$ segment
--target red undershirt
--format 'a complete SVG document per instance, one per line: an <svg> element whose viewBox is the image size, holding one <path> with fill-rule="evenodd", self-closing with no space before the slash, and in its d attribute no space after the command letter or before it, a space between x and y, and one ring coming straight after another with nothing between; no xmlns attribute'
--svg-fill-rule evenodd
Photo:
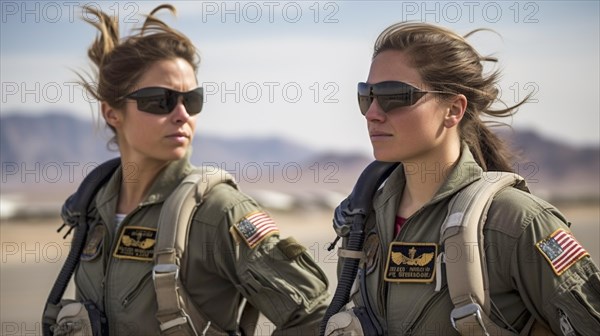
<svg viewBox="0 0 600 336"><path fill-rule="evenodd" d="M406 222L406 218L400 217L401 216L396 216L394 235L395 236L397 236L405 222Z"/></svg>

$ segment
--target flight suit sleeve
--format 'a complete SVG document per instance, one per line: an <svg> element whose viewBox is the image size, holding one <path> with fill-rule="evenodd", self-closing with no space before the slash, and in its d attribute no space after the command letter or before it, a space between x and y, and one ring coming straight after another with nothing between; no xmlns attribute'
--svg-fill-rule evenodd
<svg viewBox="0 0 600 336"><path fill-rule="evenodd" d="M280 239L277 225L271 216L252 199L236 191L231 191L238 194L235 201L224 210L223 217L224 223L218 227L216 234L217 246L230 246L235 253L228 253L227 259L220 256L216 262L215 268L225 277L231 280L241 294L256 308L275 324L276 328L273 335L317 335L320 322L325 312L328 295L328 281L324 273L306 251L305 247L300 244L293 238Z"/></svg>
<svg viewBox="0 0 600 336"><path fill-rule="evenodd" d="M600 271L585 249L572 234L563 216L555 208L548 208L528 218L531 223L525 223L526 227L518 240L516 248L511 258L511 275L518 291L528 309L537 319L545 322L556 335L595 335L600 329Z"/></svg>

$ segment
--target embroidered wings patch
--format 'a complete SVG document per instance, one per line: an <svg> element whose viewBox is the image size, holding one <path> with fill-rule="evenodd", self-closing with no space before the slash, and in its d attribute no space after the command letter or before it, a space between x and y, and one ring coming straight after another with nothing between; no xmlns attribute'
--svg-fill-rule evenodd
<svg viewBox="0 0 600 336"><path fill-rule="evenodd" d="M384 277L385 281L392 282L415 282L413 283L423 282L427 283L433 281L435 274L435 261L437 253L437 245L434 243L414 243L392 242L389 247L388 257L386 263L386 267Z"/></svg>
<svg viewBox="0 0 600 336"><path fill-rule="evenodd" d="M156 241L156 229L144 227L135 227L132 226L123 228L117 245L113 253L114 258L127 259L143 261L152 261L153 259L154 246Z"/></svg>
<svg viewBox="0 0 600 336"><path fill-rule="evenodd" d="M538 249L549 263L553 269L556 275L560 275L569 268L569 267L580 259L588 255L588 253L571 234L563 229L558 229L548 237L536 243Z"/></svg>
<svg viewBox="0 0 600 336"><path fill-rule="evenodd" d="M253 212L246 215L237 223L234 226L240 237L242 237L246 243L250 248L254 248L257 245L264 239L270 235L279 233L279 230L274 221L269 215L261 211L259 212Z"/></svg>

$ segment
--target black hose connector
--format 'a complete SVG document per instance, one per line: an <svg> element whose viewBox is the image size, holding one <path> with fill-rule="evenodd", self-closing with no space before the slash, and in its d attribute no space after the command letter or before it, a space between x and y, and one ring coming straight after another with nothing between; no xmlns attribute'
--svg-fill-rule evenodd
<svg viewBox="0 0 600 336"><path fill-rule="evenodd" d="M351 228L347 242L346 249L352 251L362 251L364 243L365 234L364 230L366 219L372 209L373 196L379 187L397 166L399 163L394 163L375 161L366 167L359 177L357 182L348 198L347 209L343 210L347 223L351 224ZM319 334L323 336L329 319L340 311L345 306L349 299L350 291L357 274L360 260L353 258L344 259L336 290L333 298L321 322Z"/></svg>
<svg viewBox="0 0 600 336"><path fill-rule="evenodd" d="M110 177L120 163L120 158L115 158L105 162L90 172L84 179L80 185L76 193L72 196L75 201L75 210L79 212L79 216L69 253L51 290L44 308L44 314L42 318L42 331L44 336L50 336L53 334L50 327L56 322L48 319L45 314L51 304L55 306L59 304L62 298L70 280L77 266L86 240L88 228L87 221L87 214L88 206L99 189Z"/></svg>

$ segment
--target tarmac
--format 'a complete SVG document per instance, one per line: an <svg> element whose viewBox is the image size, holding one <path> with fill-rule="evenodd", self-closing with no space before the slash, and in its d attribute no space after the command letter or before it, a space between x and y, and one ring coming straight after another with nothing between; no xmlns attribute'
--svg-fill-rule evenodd
<svg viewBox="0 0 600 336"><path fill-rule="evenodd" d="M2 250L0 264L0 335L41 335L41 314L50 290L69 251L70 237L64 241L62 237L66 230L57 234L56 229L62 224L60 218L49 218L42 220L1 220L0 225L0 242ZM335 250L330 252L325 249L335 237L331 224L331 211L321 211L302 212L273 212L272 215L280 229L282 237L293 236L306 247L308 251L321 267L329 278L331 294L335 293L337 256ZM597 264L600 259L600 204L583 206L570 205L559 208L573 224L572 228L576 237L588 251ZM257 335L269 335L274 329L273 325L263 317L259 321ZM66 292L66 297L74 297L74 287L71 283Z"/></svg>

